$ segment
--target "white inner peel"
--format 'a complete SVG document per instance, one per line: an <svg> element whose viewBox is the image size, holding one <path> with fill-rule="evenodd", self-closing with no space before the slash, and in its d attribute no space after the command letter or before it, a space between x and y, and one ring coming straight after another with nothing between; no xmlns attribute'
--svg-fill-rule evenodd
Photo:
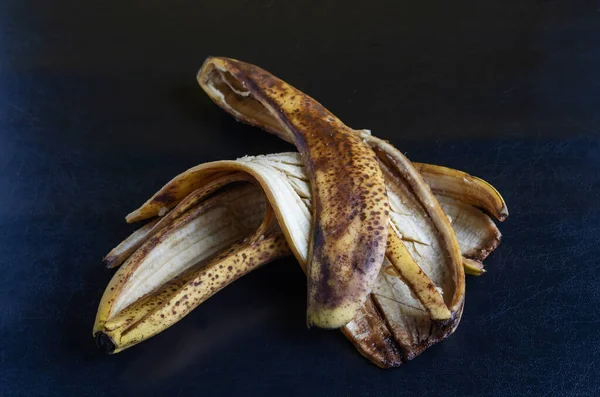
<svg viewBox="0 0 600 397"><path fill-rule="evenodd" d="M441 196L438 200L443 210L448 216L452 217L452 226L456 234L460 249L464 256L469 257L481 255L481 251L489 248L489 245L500 239L500 233L496 225L491 218L480 210L472 206L448 197Z"/></svg>
<svg viewBox="0 0 600 397"><path fill-rule="evenodd" d="M444 255L445 250L434 224L429 219L420 205L411 193L400 196L390 189L388 189L388 195L391 211L391 220L401 235L407 249L413 258L432 281L437 286L443 287L443 283L447 281L448 277L448 270L446 264L447 259Z"/></svg>
<svg viewBox="0 0 600 397"><path fill-rule="evenodd" d="M270 156L256 156L237 160L244 163L256 172L260 174L267 188L270 192L275 202L273 206L278 214L278 220L283 229L289 232L289 237L292 241L290 245L296 257L302 264L306 263L308 256L309 243L311 223L311 215L310 208L297 192L289 181L285 173L274 167L279 163L268 160ZM300 158L298 154L290 153L291 160L295 157Z"/></svg>
<svg viewBox="0 0 600 397"><path fill-rule="evenodd" d="M145 238L152 229L158 222L160 220L156 219L148 223L140 228L134 232L106 255L106 258L114 258L119 256L128 254L128 251L133 250L138 243Z"/></svg>

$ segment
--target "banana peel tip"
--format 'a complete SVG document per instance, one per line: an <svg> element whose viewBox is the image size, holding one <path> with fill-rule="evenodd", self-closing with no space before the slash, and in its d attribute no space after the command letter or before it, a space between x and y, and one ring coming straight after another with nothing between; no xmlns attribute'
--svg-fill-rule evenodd
<svg viewBox="0 0 600 397"><path fill-rule="evenodd" d="M110 354L114 353L116 346L112 340L108 335L103 332L97 332L95 335L95 340L98 347L105 352L105 353Z"/></svg>

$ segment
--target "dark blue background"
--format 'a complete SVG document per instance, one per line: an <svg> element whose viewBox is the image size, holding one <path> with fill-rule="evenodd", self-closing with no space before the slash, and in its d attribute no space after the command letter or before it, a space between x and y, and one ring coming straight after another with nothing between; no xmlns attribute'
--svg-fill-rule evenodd
<svg viewBox="0 0 600 397"><path fill-rule="evenodd" d="M348 1L46 1L4 0L0 5L0 395L191 395L552 396L596 396L600 387L600 264L600 110L600 3L596 1L369 1L352 4ZM371 128L375 134L393 142L413 160L451 166L487 179L504 194L511 216L500 227L505 237L499 249L486 261L488 274L467 280L467 301L461 325L452 337L401 368L384 371L366 362L339 333L305 329L305 278L293 259L280 260L256 271L213 297L172 329L117 356L105 356L94 346L91 331L98 301L112 274L99 262L105 253L134 229L122 219L174 175L201 162L293 149L273 136L238 123L211 103L195 83L195 73L207 55L225 55L261 65L319 100L353 128Z"/></svg>

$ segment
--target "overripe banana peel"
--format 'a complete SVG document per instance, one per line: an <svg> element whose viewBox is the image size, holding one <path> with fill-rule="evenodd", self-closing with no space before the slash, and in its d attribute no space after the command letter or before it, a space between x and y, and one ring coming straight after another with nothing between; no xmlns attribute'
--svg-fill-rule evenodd
<svg viewBox="0 0 600 397"><path fill-rule="evenodd" d="M308 278L307 324L325 328L338 328L348 323L371 291L384 258L389 214L383 174L378 166L378 159L363 139L315 100L257 66L231 59L213 57L206 60L198 75L199 84L214 101L237 118L266 129L295 144L302 156L308 173L314 202L310 243L306 270ZM383 227L377 234L367 232L368 227L374 228Z"/></svg>
<svg viewBox="0 0 600 397"><path fill-rule="evenodd" d="M204 164L191 169L173 179L141 207L127 216L128 223L157 217L110 252L106 259L108 266L123 264L109 284L101 301L94 330L98 343L110 352L119 352L169 327L209 297L239 277L269 261L292 252L308 277L307 325L341 329L363 355L381 367L397 366L450 335L459 323L464 302L464 273L482 274L482 261L499 243L500 233L486 212L502 221L508 214L503 200L496 190L486 182L456 170L423 164L415 165L390 144L371 135L369 131L350 129L313 99L256 66L225 58L208 58L197 76L200 84L213 101L240 120L258 126L296 145L299 152L253 157Z"/></svg>
<svg viewBox="0 0 600 397"><path fill-rule="evenodd" d="M308 259L312 200L307 174L299 153L282 153L264 156L247 157L234 161L220 161L197 166L177 176L158 192L145 204L126 218L131 222L160 216L139 229L107 255L105 262L114 267L123 263L107 288L101 302L94 329L98 343L109 352L119 352L164 330L179 320L199 304L239 277L272 260L293 253L304 268ZM445 326L436 326L447 317L445 302L439 290L443 285L432 280L427 272L419 273L419 263L438 269L428 244L435 244L428 234L417 228L416 222L405 228L406 236L398 232L397 223L404 222L401 210L395 210L396 199L391 201L394 215L389 223L391 243L386 246L386 256L372 292L352 320L342 330L362 354L381 367L395 366L414 357L430 345L440 340ZM457 240L463 251L480 258L488 254L491 241L498 241L500 234L490 218L473 204L464 204L458 195L451 193L452 197L444 197L444 210L455 214L453 224L456 234L467 238ZM487 220L495 232L491 233L487 227L479 230L483 220ZM453 183L465 183L461 177Z"/></svg>

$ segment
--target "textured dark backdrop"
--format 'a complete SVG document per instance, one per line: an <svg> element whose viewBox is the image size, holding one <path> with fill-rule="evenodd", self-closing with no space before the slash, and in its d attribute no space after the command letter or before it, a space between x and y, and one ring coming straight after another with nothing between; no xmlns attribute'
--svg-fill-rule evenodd
<svg viewBox="0 0 600 397"><path fill-rule="evenodd" d="M348 1L43 1L7 0L0 2L0 395L243 395L596 396L600 387L600 278L599 274L600 198L600 4L596 1L369 1L352 4ZM167 332L117 356L104 356L95 347L90 334L97 304L112 273L103 268L99 259L133 229L122 218L174 175L200 162L292 149L275 137L238 123L210 102L195 83L195 73L207 55L224 55L259 64L318 99L353 128L371 128L374 133L393 142L413 160L453 166L489 180L503 193L512 215L501 227L504 237L501 247L486 261L489 271L484 277L467 279L467 303L462 322L454 336L401 368L384 372L360 357L340 333L305 329L305 278L292 258L271 264L228 287Z"/></svg>

